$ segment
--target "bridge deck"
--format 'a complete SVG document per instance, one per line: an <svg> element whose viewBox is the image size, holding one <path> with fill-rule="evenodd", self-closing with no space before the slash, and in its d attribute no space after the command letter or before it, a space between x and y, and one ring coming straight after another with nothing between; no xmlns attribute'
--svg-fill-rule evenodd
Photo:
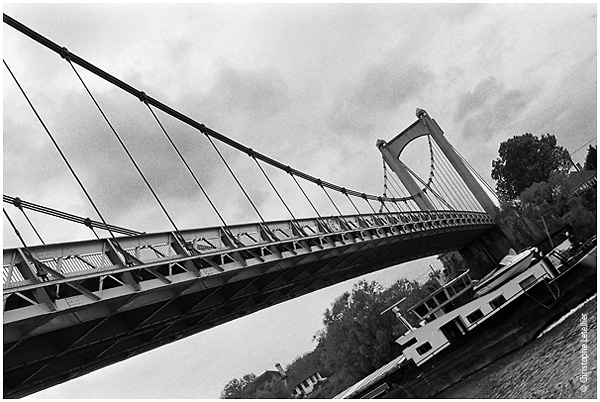
<svg viewBox="0 0 600 402"><path fill-rule="evenodd" d="M275 222L193 230L177 233L163 233L16 249L4 250L4 397L17 397L26 395L275 304L351 278L404 262L461 248L494 225L491 218L483 213L447 211L371 214Z"/></svg>

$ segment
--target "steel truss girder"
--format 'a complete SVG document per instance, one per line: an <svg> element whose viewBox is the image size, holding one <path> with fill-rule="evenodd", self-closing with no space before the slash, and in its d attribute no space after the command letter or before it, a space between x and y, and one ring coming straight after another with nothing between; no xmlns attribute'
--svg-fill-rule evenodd
<svg viewBox="0 0 600 402"><path fill-rule="evenodd" d="M134 355L283 301L390 265L462 247L494 223L483 213L438 211L433 213L409 213L373 214L274 222L184 231L179 234L163 233L105 240L61 244L28 248L37 263L26 264L21 249L4 250L4 354L5 396L22 396ZM40 278L31 266L47 266L46 278ZM112 282L110 289L98 286L100 280ZM41 291L49 297L35 297Z"/></svg>

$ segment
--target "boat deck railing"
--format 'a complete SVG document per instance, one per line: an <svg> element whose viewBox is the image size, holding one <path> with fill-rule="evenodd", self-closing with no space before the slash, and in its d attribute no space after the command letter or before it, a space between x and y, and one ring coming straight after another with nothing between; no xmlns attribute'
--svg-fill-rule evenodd
<svg viewBox="0 0 600 402"><path fill-rule="evenodd" d="M427 319L447 306L474 286L468 270L463 273L432 293L424 299L407 310L408 312L412 312L417 315L420 319Z"/></svg>

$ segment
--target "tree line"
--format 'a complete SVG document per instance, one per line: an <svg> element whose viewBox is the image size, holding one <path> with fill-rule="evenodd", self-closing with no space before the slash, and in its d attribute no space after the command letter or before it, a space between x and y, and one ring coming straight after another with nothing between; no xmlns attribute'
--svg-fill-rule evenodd
<svg viewBox="0 0 600 402"><path fill-rule="evenodd" d="M285 368L289 379L304 380L296 373L311 373L318 370L326 379L309 397L314 398L331 398L399 355L400 351L394 341L407 330L391 311L380 315L388 307L404 297L407 299L397 307L414 327L418 324L416 318L408 314L406 310L440 286L431 274L428 281L423 284L403 278L399 279L389 288L385 288L375 281L368 282L363 280L354 285L352 290L339 295L323 315L323 328L314 335L316 346L314 350L297 358ZM292 398L293 388L298 384L293 380L285 383L277 378L258 387L254 387L255 374L248 374L239 379L233 379L226 385L221 394L221 398Z"/></svg>
<svg viewBox="0 0 600 402"><path fill-rule="evenodd" d="M402 278L386 289L376 282L359 281L352 290L337 297L323 315L323 328L314 335L315 349L298 357L286 367L289 382L276 379L259 384L255 383L256 375L248 374L239 379L233 378L223 389L221 398L292 398L295 381L302 381L301 373L319 371L328 379L310 394L310 398L331 398L399 355L400 351L394 341L407 330L391 312L381 315L382 311L404 297L405 301L398 306L403 315L415 326L419 323L413 314L408 314L407 310L440 286L432 274L424 284ZM596 233L596 186L578 189L576 185L596 170L596 146L589 146L581 177L572 171L574 164L565 148L558 145L555 136L548 134L538 137L527 133L510 139L500 145L498 158L492 162L492 174L501 203L496 223L511 239L517 247L525 247L540 240L546 233L567 225L572 226L575 237L585 240ZM468 267L463 261L449 259L444 268L454 276Z"/></svg>

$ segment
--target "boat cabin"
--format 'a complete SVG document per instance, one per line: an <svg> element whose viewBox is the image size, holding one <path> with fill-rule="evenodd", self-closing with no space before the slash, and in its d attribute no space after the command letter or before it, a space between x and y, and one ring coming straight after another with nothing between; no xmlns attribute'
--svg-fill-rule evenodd
<svg viewBox="0 0 600 402"><path fill-rule="evenodd" d="M549 280L557 276L559 265L558 253L551 253L547 256L553 257L533 261L532 265L520 272L516 271L514 276L506 279L502 284L492 290L461 305L453 306L452 304L459 296L474 288L467 271L430 295L421 302L410 309L423 320L421 327L409 331L395 341L403 348L403 355L408 359L413 360L415 364L420 365L473 329L488 319L504 307L526 293L528 289L545 280ZM564 249L568 245L568 241L555 249Z"/></svg>
<svg viewBox="0 0 600 402"><path fill-rule="evenodd" d="M414 314L422 321L428 322L445 314L457 307L457 299L468 292L473 286L468 270L458 276L432 293L424 299L406 311Z"/></svg>

